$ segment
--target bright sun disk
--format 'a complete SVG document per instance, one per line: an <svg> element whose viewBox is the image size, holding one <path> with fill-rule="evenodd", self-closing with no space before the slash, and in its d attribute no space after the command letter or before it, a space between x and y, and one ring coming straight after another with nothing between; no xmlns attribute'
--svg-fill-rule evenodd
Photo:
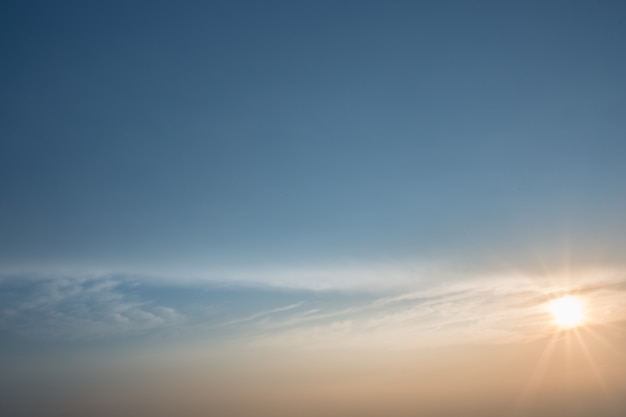
<svg viewBox="0 0 626 417"><path fill-rule="evenodd" d="M572 296L564 296L551 301L549 305L549 309L552 314L554 321L558 326L566 328L575 327L583 323L584 317L584 310L582 301L578 297Z"/></svg>

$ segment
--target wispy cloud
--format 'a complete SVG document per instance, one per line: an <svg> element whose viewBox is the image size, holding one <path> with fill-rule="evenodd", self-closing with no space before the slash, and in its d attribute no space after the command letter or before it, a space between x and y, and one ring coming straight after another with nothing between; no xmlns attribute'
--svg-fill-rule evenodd
<svg viewBox="0 0 626 417"><path fill-rule="evenodd" d="M419 289L400 291L390 295L389 291L369 292L302 290L262 287L208 287L171 283L166 288L121 276L31 278L0 278L0 335L25 339L99 340L129 335L139 335L175 330L178 338L236 339L257 346L270 346L294 349L377 348L392 349L463 343L500 343L529 340L543 336L550 328L550 318L545 307L547 300L566 291L585 296L590 318L600 322L626 318L626 280L619 274L594 275L563 285L541 278L525 276L509 276L423 283Z"/></svg>
<svg viewBox="0 0 626 417"><path fill-rule="evenodd" d="M74 340L97 339L140 333L152 330L176 326L184 322L185 317L172 307L160 305L131 296L121 288L123 282L111 277L57 277L53 278L20 278L6 279L0 280L2 304L0 311L0 331L22 337L35 338Z"/></svg>
<svg viewBox="0 0 626 417"><path fill-rule="evenodd" d="M543 336L552 329L545 302L558 293L553 287L539 285L528 278L503 278L497 279L449 283L426 289L378 299L371 302L343 309L289 317L279 321L265 323L266 333L254 340L256 345L305 349L369 348L404 349L424 346L469 343L502 343L528 341ZM626 305L624 301L625 281L614 277L600 282L589 280L570 287L570 293L589 295L588 310L591 321L617 320L626 317Z"/></svg>
<svg viewBox="0 0 626 417"><path fill-rule="evenodd" d="M221 326L228 326L242 323L249 322L269 316L276 313L292 310L304 304L303 302L300 302L268 310L255 313L246 317L234 319L223 323L222 322Z"/></svg>

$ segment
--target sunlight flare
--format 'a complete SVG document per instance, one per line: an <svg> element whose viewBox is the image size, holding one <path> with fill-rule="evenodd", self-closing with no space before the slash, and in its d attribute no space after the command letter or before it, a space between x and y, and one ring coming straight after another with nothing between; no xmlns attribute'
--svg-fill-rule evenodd
<svg viewBox="0 0 626 417"><path fill-rule="evenodd" d="M551 301L549 305L549 309L553 317L554 322L560 327L567 328L577 327L583 323L585 316L583 303L578 297L572 296L564 296Z"/></svg>

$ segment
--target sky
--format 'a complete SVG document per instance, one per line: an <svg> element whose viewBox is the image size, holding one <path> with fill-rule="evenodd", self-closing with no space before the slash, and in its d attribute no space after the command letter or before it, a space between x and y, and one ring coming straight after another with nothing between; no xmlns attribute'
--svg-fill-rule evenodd
<svg viewBox="0 0 626 417"><path fill-rule="evenodd" d="M0 7L0 375L0 403L15 416L64 415L371 416L621 416L626 408L626 221L626 136L626 6L618 1L318 1L105 1L3 1ZM562 329L549 314L550 301L568 294L581 299L586 321L574 329Z"/></svg>

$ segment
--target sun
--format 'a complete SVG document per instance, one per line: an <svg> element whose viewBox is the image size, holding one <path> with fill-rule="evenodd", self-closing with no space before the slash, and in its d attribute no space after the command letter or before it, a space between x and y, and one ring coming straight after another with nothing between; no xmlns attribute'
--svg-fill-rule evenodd
<svg viewBox="0 0 626 417"><path fill-rule="evenodd" d="M554 321L559 327L566 328L576 327L582 324L585 318L585 315L583 303L577 296L564 296L553 300L549 304L549 309L553 317Z"/></svg>

